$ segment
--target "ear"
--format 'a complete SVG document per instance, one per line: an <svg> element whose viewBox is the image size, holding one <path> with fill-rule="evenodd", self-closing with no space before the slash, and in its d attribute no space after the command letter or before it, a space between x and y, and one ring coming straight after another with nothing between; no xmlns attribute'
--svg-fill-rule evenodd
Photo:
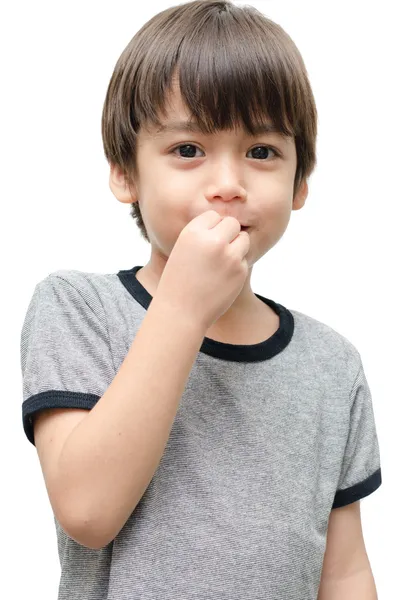
<svg viewBox="0 0 397 600"><path fill-rule="evenodd" d="M301 209L304 205L307 197L308 195L308 186L307 181L308 180L304 179L297 191L293 200L293 205L292 210L297 210Z"/></svg>
<svg viewBox="0 0 397 600"><path fill-rule="evenodd" d="M137 201L137 191L135 186L132 186L133 195L132 195L126 183L125 178L120 168L116 165L110 164L109 186L115 197L121 202L130 204Z"/></svg>

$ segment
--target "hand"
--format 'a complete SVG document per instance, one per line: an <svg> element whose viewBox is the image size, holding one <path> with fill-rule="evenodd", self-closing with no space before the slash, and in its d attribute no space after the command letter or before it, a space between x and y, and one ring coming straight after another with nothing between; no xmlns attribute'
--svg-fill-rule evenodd
<svg viewBox="0 0 397 600"><path fill-rule="evenodd" d="M248 275L249 269L246 257L250 247L250 235L242 230L238 220L230 216L222 217L214 210L209 210L196 217L186 225L179 235L163 271L156 293L156 297L160 296L161 300L196 321L206 330L227 311L241 291Z"/></svg>

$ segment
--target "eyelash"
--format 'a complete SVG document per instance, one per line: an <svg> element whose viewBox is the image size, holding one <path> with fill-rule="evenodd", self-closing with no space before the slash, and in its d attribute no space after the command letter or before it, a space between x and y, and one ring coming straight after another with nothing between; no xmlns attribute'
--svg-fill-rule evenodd
<svg viewBox="0 0 397 600"><path fill-rule="evenodd" d="M280 152L275 148L271 146L262 144L259 145L254 147L249 150L252 151L258 148L267 148L274 152L276 157L280 157L282 156ZM169 151L170 154L174 154L177 149L183 147L188 146L192 146L198 148L199 148L199 146L195 144L191 143L183 143L185 144L180 144ZM181 157L177 156L177 159L186 161L193 160L200 157L189 157L191 158ZM270 162L269 160L259 159L252 159L261 162Z"/></svg>

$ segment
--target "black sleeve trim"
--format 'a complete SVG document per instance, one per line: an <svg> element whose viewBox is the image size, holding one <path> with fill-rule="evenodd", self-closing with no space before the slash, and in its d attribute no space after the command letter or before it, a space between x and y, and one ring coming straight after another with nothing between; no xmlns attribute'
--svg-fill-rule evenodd
<svg viewBox="0 0 397 600"><path fill-rule="evenodd" d="M38 412L45 409L58 408L71 408L91 410L100 398L100 396L93 394L55 390L51 390L33 395L25 400L22 406L22 420L25 433L29 441L35 446L34 437L33 422L32 417Z"/></svg>
<svg viewBox="0 0 397 600"><path fill-rule="evenodd" d="M379 468L365 480L349 488L337 491L335 497L332 509L342 507L350 504L364 498L372 493L382 485L381 468Z"/></svg>

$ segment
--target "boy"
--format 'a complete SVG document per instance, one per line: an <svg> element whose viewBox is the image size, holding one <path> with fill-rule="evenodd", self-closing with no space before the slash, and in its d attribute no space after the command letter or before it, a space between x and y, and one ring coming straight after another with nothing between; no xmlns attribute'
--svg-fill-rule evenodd
<svg viewBox="0 0 397 600"><path fill-rule="evenodd" d="M285 31L252 7L237 8L231 2L198 0L164 10L143 26L120 56L110 82L103 111L102 128L105 154L110 164L110 188L120 202L132 204L132 214L151 249L150 263L113 274L84 273L76 270L53 272L36 286L22 329L21 354L24 389L23 424L28 439L36 446L54 516L62 571L58 599L226 600L333 600L377 597L362 538L358 537L359 501L381 486L380 456L371 398L359 352L349 341L328 326L252 291L250 284L253 265L276 244L286 230L292 210L303 208L308 192L307 179L314 170L318 114L301 54Z"/></svg>

